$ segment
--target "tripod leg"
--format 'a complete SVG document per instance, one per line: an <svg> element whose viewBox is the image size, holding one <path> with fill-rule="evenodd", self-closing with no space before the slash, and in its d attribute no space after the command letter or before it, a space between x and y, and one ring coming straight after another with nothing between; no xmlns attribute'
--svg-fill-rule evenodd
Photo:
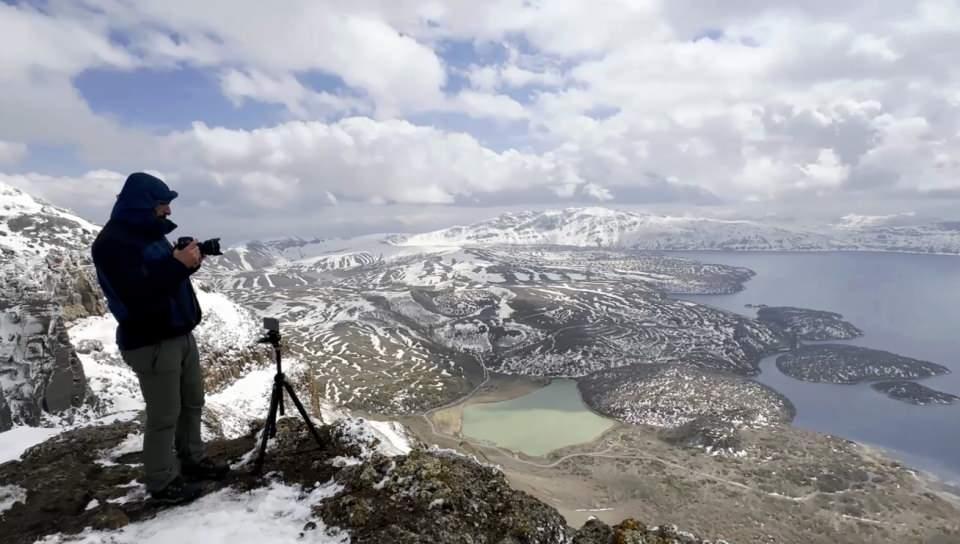
<svg viewBox="0 0 960 544"><path fill-rule="evenodd" d="M296 395L292 386L286 381L282 383L308 427L315 440L319 446L323 446L323 443L319 434L310 417L301 402Z"/></svg>
<svg viewBox="0 0 960 544"><path fill-rule="evenodd" d="M279 383L275 383L272 393L270 405L267 418L262 431L262 435L258 453L254 467L254 473L258 474L262 472L262 467L265 459L267 443L269 438L275 435L277 410L283 390Z"/></svg>

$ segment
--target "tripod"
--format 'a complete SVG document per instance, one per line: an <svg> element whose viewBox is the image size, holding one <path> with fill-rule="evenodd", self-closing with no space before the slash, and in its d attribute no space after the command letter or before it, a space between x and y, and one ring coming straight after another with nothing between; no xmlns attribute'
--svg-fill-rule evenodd
<svg viewBox="0 0 960 544"><path fill-rule="evenodd" d="M272 345L274 350L277 372L275 376L267 419L264 426L258 453L253 471L256 475L261 473L266 454L266 447L269 438L275 437L277 428L276 423L278 411L281 416L285 415L283 397L284 389L288 393L318 445L323 445L320 435L296 394L293 388L287 380L282 370L279 326L276 321L269 323L265 320L269 332L256 343L268 343Z"/></svg>

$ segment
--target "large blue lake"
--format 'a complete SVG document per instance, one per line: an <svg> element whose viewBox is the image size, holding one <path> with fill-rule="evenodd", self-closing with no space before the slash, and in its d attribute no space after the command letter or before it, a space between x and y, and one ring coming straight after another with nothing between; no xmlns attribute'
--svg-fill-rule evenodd
<svg viewBox="0 0 960 544"><path fill-rule="evenodd" d="M702 261L747 267L757 273L742 292L732 295L679 297L754 317L755 313L746 304L787 305L838 312L866 333L850 343L944 364L954 373L921 382L938 390L960 395L960 257L877 253L745 253L685 252L677 254ZM795 426L824 432L884 448L908 464L933 473L955 483L960 482L960 406L914 406L889 398L865 385L812 384L795 380L778 372L772 356L761 363L762 373L757 379L787 395L798 408Z"/></svg>

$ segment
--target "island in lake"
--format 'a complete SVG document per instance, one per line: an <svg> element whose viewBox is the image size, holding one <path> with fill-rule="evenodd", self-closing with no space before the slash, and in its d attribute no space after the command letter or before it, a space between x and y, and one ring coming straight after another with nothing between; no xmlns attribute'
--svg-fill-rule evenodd
<svg viewBox="0 0 960 544"><path fill-rule="evenodd" d="M792 421L795 415L795 408L787 398L769 387L741 376L688 366L659 364L641 364L596 372L578 380L578 386L586 404L597 412L627 423L665 428L674 428L704 417L722 420L738 426L763 427Z"/></svg>
<svg viewBox="0 0 960 544"><path fill-rule="evenodd" d="M871 384L872 388L889 396L894 399L916 405L928 405L932 404L949 405L960 401L960 397L955 395L938 391L914 382L903 380L891 380Z"/></svg>
<svg viewBox="0 0 960 544"><path fill-rule="evenodd" d="M797 339L810 341L843 340L855 338L863 335L863 332L852 324L844 320L842 315L837 313L786 306L751 306L758 308L757 319L766 324L779 328L795 335Z"/></svg>
<svg viewBox="0 0 960 544"><path fill-rule="evenodd" d="M834 344L805 345L789 353L779 356L776 361L777 368L786 375L802 381L841 384L853 384L865 381L884 379L914 379L949 374L950 370L944 366L934 363L902 356L888 352L855 346Z"/></svg>

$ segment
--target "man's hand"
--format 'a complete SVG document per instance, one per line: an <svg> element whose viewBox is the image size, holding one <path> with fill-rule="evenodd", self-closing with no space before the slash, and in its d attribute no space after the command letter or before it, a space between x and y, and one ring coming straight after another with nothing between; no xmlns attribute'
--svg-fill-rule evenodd
<svg viewBox="0 0 960 544"><path fill-rule="evenodd" d="M176 259L189 269L193 270L199 268L202 260L202 257L197 240L193 240L190 244L183 249L174 249L173 254L174 258Z"/></svg>

